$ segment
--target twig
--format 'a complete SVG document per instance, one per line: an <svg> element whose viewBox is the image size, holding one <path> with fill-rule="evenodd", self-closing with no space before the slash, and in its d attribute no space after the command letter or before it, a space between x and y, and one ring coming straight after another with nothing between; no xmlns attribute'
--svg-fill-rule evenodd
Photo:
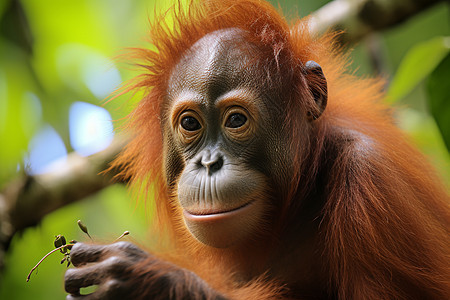
<svg viewBox="0 0 450 300"><path fill-rule="evenodd" d="M64 245L54 249L48 253L32 268L27 277L26 281L27 283L30 279L32 273L48 256L55 252L64 248L68 248L74 246L74 244L68 244Z"/></svg>

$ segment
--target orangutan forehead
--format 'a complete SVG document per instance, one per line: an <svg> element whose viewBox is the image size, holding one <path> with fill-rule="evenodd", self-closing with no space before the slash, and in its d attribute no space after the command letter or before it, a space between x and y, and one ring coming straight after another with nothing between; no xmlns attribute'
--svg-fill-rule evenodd
<svg viewBox="0 0 450 300"><path fill-rule="evenodd" d="M243 30L234 28L219 30L206 35L196 42L191 48L187 50L182 58L175 68L169 83L169 94L175 94L179 91L184 90L188 90L201 91L211 95L214 98L230 89L236 89L242 87L250 87L256 85L261 85L262 79L265 75L264 68L261 68L260 51L256 45L248 41L247 37L248 33Z"/></svg>

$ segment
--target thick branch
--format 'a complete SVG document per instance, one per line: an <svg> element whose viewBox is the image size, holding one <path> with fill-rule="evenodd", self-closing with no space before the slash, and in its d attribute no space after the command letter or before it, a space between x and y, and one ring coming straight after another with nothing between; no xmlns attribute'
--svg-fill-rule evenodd
<svg viewBox="0 0 450 300"><path fill-rule="evenodd" d="M10 183L4 192L0 196L0 266L1 264L1 249L6 250L10 240L15 233L29 226L35 225L47 214L61 207L86 197L104 188L112 183L112 176L115 174L98 174L107 168L109 164L125 145L125 139L117 139L107 148L108 149L88 157L84 157L72 152L61 166L55 166L54 171L42 175L26 176Z"/></svg>
<svg viewBox="0 0 450 300"><path fill-rule="evenodd" d="M9 197L9 204L13 226L18 230L37 223L40 219L48 213L68 204L92 194L105 187L111 184L111 174L104 175L98 174L106 169L111 161L120 151L125 143L116 139L107 149L103 151L88 157L81 156L76 153L71 153L62 166L53 172L26 178L16 183L16 190L12 192L15 197Z"/></svg>
<svg viewBox="0 0 450 300"><path fill-rule="evenodd" d="M406 20L437 3L442 2L442 0L334 0L321 8L312 14L310 26L312 32L320 34L330 29L332 30L345 31L340 37L343 44L354 43L358 41L372 32L381 30L392 27Z"/></svg>

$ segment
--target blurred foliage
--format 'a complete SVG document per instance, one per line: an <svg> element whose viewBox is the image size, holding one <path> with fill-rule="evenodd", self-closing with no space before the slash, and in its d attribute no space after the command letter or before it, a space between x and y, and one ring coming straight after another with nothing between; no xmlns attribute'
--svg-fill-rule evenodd
<svg viewBox="0 0 450 300"><path fill-rule="evenodd" d="M447 149L450 149L450 106L449 102L450 98L450 86L449 82L450 78L450 56L448 52L444 60L440 63L430 76L427 83L427 89L429 98L430 108L433 115L441 132L447 147ZM448 36L445 40L448 48L450 48L450 39Z"/></svg>
<svg viewBox="0 0 450 300"><path fill-rule="evenodd" d="M450 38L441 37L437 37L418 44L408 51L397 70L396 74L392 81L388 94L388 101L395 102L409 94L418 84L430 75L443 59L450 52Z"/></svg>
<svg viewBox="0 0 450 300"><path fill-rule="evenodd" d="M412 136L416 138L416 142L425 152L430 153L433 161L444 174L446 179L449 179L449 166L450 132L450 90L448 82L450 71L449 57L450 49L450 37L442 37L438 36L426 41L419 43L410 49L402 60L392 81L387 96L387 102L394 103L400 101L412 93L421 84L426 80L428 84L424 97L431 115L426 111L420 111L409 108L399 112L400 125L410 132Z"/></svg>
<svg viewBox="0 0 450 300"><path fill-rule="evenodd" d="M154 9L161 10L173 2L150 0L69 0L65 1L45 0L2 0L0 4L0 142L0 188L23 171L23 158L29 150L30 141L40 129L51 126L57 131L69 152L73 150L70 142L68 117L70 107L76 100L103 106L104 99L119 83L137 74L126 65L118 65L114 57L122 53L125 47L146 47L145 36L148 29L148 18L152 17ZM450 69L447 44L442 44L443 36L448 36L448 6L443 3L405 23L378 36L385 69L381 75L394 80L390 90L391 100L399 109L396 115L399 125L409 133L413 140L430 158L446 181L450 183L450 158L442 136L446 137L448 142L450 101L446 101L450 94L448 82ZM6 262L7 266L0 280L0 299L64 299L62 276L66 267L59 264L62 255L55 254L42 264L27 285L25 279L28 272L43 255L52 249L54 236L61 233L69 239L86 240L86 236L79 230L76 221L81 218L94 236L110 241L127 229L138 242L144 240L147 226L145 208L134 204L123 186L115 185L79 203L73 204L47 216L38 227L26 230L22 235L14 237ZM295 0L270 1L281 8L290 19L307 15L329 1ZM352 50L353 69L359 75L372 76L374 72L366 41L362 41ZM122 96L105 105L115 121L115 127L120 126L120 118L127 114L137 97Z"/></svg>
<svg viewBox="0 0 450 300"><path fill-rule="evenodd" d="M120 126L120 119L128 113L134 100L125 95L105 105L105 98L115 87L110 83L119 84L135 75L127 64L117 67L115 57L123 53L125 47L141 47L146 45L145 36L148 29L148 19L155 10L165 9L169 4L163 1L81 0L74 1L32 0L2 0L0 4L0 142L0 189L14 177L22 175L24 157L29 150L30 140L42 129L51 126L61 137L68 152L72 151L69 135L69 109L74 102L83 101L107 108L115 121L115 127ZM26 275L42 256L53 249L54 235L63 234L68 238L82 241L88 239L78 228L76 221L81 218L88 227L90 232L97 241L111 241L126 230L131 232L130 239L145 241L148 215L144 207L136 206L123 185L115 185L81 202L63 208L45 218L39 226L14 237L6 259L6 268L0 276L0 299L64 299L63 278L65 266L58 263L63 256L55 252L38 268L38 272L32 275L30 282L25 282Z"/></svg>

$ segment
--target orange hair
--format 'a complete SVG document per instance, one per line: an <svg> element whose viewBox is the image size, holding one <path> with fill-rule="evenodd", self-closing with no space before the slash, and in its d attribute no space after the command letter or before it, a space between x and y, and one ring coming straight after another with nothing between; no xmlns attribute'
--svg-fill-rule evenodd
<svg viewBox="0 0 450 300"><path fill-rule="evenodd" d="M170 232L182 231L175 203L169 199L163 173L163 141L161 119L168 80L172 70L187 49L203 36L217 30L234 27L247 31L252 41L266 50L267 58L277 64L284 59L283 70L295 77L306 61L313 60L321 65L328 83L328 105L323 114L313 125L303 122L298 112L314 108L305 92L305 82L293 81L293 97L288 102L286 121L292 133L291 149L287 150L297 154L293 166L295 173L285 206L293 213L298 209L300 199L291 199L294 194L306 195L311 188L330 189L330 195L325 204L320 234L324 241L323 256L327 263L330 280L328 288L336 289L340 298L366 299L374 295L395 299L408 298L402 291L410 289L417 292L418 298L431 295L450 296L450 234L450 212L447 194L421 155L411 147L393 123L390 112L383 103L382 81L374 79L359 79L346 72L347 61L334 44L334 34L327 34L321 37L311 36L306 19L292 26L268 3L256 0L208 0L191 2L184 10L180 5L174 6L165 14L155 17L150 30L150 49L135 49L132 56L145 71L123 90L144 89L146 94L129 118L128 129L134 137L112 166L124 167L122 173L140 193L147 195L151 189L155 191L156 215L160 224L167 225ZM338 143L340 147L329 175L334 180L323 187L315 186L316 176L323 163L323 148L328 143ZM298 133L305 132L304 125L314 132L308 137ZM302 75L303 81L315 81L312 75ZM337 131L348 133L348 138L337 135Z"/></svg>

